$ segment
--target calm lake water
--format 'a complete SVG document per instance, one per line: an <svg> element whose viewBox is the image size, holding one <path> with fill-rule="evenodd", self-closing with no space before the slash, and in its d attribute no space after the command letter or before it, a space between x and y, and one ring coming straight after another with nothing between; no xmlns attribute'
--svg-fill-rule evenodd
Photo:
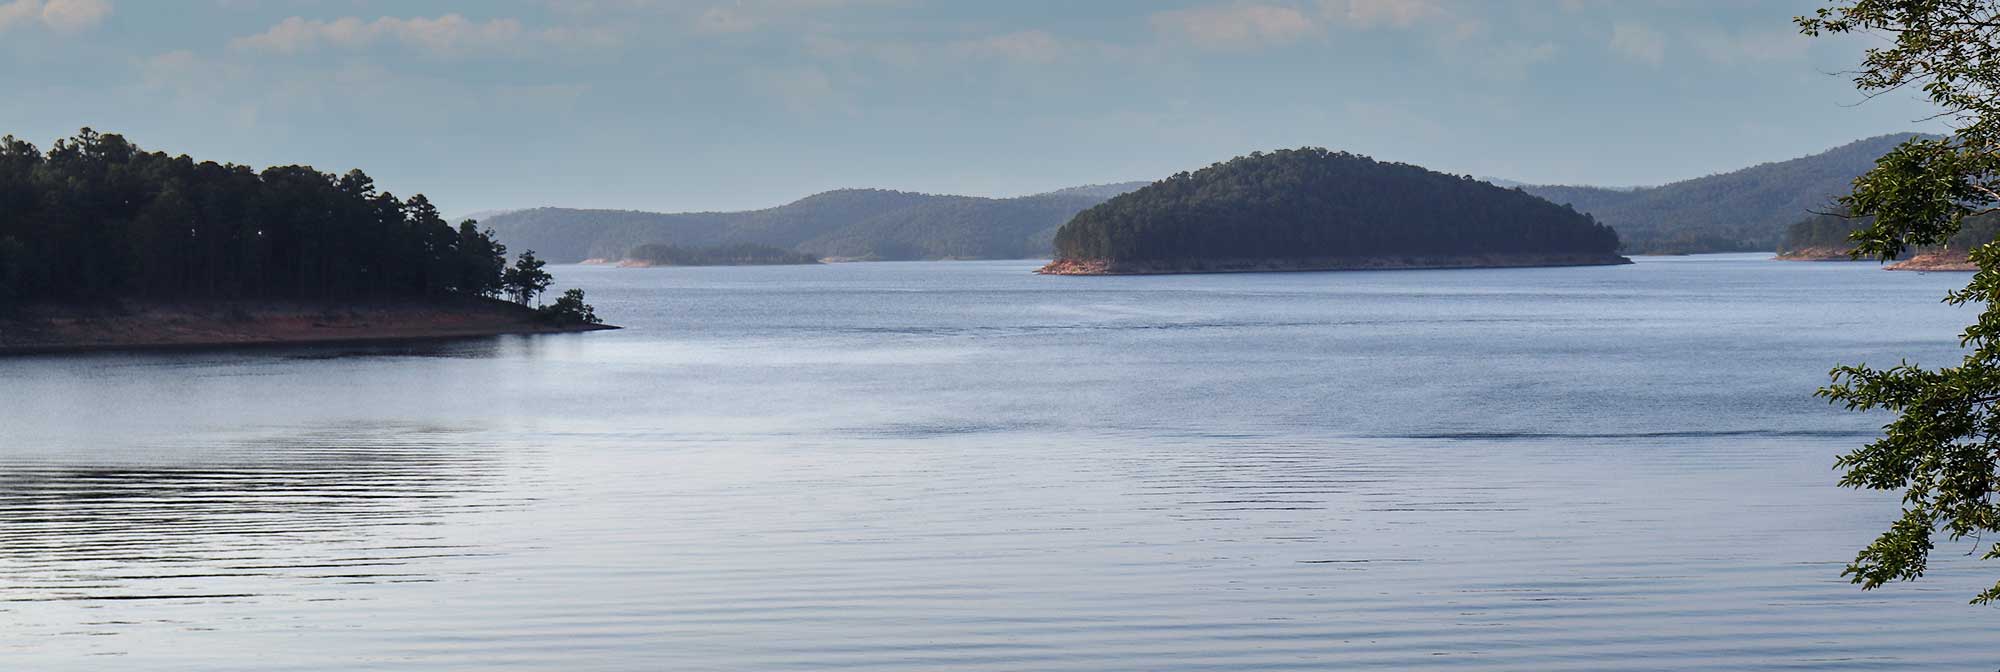
<svg viewBox="0 0 2000 672"><path fill-rule="evenodd" d="M1966 275L1885 273L1868 264L1779 263L1754 254L1644 260L1627 267L1100 278L1033 277L1034 262L898 263L766 268L555 269L563 285L581 285L623 332L418 346L0 359L0 670L768 670L772 669L1163 670L1404 669L1542 670L1993 669L2000 661L2000 611L1965 604L2000 568L1964 557L1971 544L1944 544L1926 580L1863 593L1839 577L1841 566L1895 514L1895 496L1837 489L1832 458L1871 437L1885 418L1845 414L1809 396L1838 362L1948 364L1968 312L1936 303Z"/></svg>

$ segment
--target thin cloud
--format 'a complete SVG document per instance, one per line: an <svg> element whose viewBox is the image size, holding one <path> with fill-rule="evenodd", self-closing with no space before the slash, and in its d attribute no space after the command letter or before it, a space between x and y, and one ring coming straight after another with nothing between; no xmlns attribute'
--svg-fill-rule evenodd
<svg viewBox="0 0 2000 672"><path fill-rule="evenodd" d="M1323 0L1322 8L1331 17L1345 24L1365 28L1383 26L1407 28L1423 23L1448 18L1453 14L1432 0Z"/></svg>
<svg viewBox="0 0 2000 672"><path fill-rule="evenodd" d="M811 13L874 6L901 4L902 0L734 0L726 2L692 2L688 0L624 0L628 8L636 5L685 11L691 7L695 9L694 26L699 32L716 33L743 33L798 20Z"/></svg>
<svg viewBox="0 0 2000 672"><path fill-rule="evenodd" d="M959 42L953 45L953 51L973 57L998 59L1024 63L1046 64L1059 60L1070 51L1070 46L1052 34L1039 30L1030 30Z"/></svg>
<svg viewBox="0 0 2000 672"><path fill-rule="evenodd" d="M14 27L39 25L61 32L76 32L96 26L113 13L113 8L107 0L15 0L0 5L0 32Z"/></svg>
<svg viewBox="0 0 2000 672"><path fill-rule="evenodd" d="M1239 3L1231 5L1189 8L1156 13L1150 18L1154 29L1163 35L1206 49L1242 49L1287 45L1308 37L1317 30L1313 19L1296 8L1269 4Z"/></svg>
<svg viewBox="0 0 2000 672"><path fill-rule="evenodd" d="M1805 57L1812 40L1791 30L1738 32L1718 30L1702 30L1689 34L1687 42L1695 51L1711 62L1723 65L1731 65L1748 62L1772 62L1796 60Z"/></svg>
<svg viewBox="0 0 2000 672"><path fill-rule="evenodd" d="M851 96L835 86L832 77L816 65L795 68L755 68L749 73L748 82L753 92L768 99L777 101L794 114L807 117L819 117L834 113L852 116L858 113L858 107Z"/></svg>
<svg viewBox="0 0 2000 672"><path fill-rule="evenodd" d="M616 36L604 31L563 28L529 31L517 19L505 18L476 21L457 14L448 14L434 18L418 17L410 18L382 17L371 20L353 17L324 20L289 17L259 34L236 38L229 43L234 50L286 54L303 54L325 49L361 49L385 43L399 44L438 56L461 56L475 53L504 51L527 45L552 45L590 47L610 46L618 43Z"/></svg>
<svg viewBox="0 0 2000 672"><path fill-rule="evenodd" d="M1663 35L1657 31L1639 24L1621 22L1613 25L1609 46L1615 52L1633 59L1655 65L1662 64L1665 55L1666 41Z"/></svg>

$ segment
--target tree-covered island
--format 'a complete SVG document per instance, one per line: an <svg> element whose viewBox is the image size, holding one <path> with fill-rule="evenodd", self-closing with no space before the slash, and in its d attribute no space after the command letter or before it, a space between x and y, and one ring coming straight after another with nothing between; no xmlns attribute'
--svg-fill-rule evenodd
<svg viewBox="0 0 2000 672"><path fill-rule="evenodd" d="M0 137L0 353L101 348L423 338L604 329L577 291L552 304L535 307L551 279L531 251L509 267L506 248L472 221L450 226L424 195L402 199L381 190L359 169L338 176L295 164L262 170L146 151L120 136L85 129L46 150L12 136Z"/></svg>
<svg viewBox="0 0 2000 672"><path fill-rule="evenodd" d="M1048 274L1104 274L1601 265L1631 263L1619 254L1617 233L1587 215L1514 189L1506 189L1475 179L1318 148L1253 153L1191 173L1183 172L1080 213L1056 233L1056 260L1039 271Z"/></svg>

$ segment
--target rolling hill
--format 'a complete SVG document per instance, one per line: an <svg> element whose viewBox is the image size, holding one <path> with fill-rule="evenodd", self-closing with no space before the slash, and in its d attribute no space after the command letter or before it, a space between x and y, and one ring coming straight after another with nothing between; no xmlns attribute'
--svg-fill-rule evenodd
<svg viewBox="0 0 2000 672"><path fill-rule="evenodd" d="M818 194L778 207L748 212L662 213L636 211L541 208L501 213L484 220L510 249L533 249L546 260L561 263L598 258L619 259L639 245L656 244L696 247L747 244L770 246L832 259L873 259L882 260L1027 258L1049 256L1055 231L1078 212L1146 183L1081 186L1037 195L1001 199L865 189L838 190Z"/></svg>
<svg viewBox="0 0 2000 672"><path fill-rule="evenodd" d="M1180 173L1082 212L1056 233L1056 257L1041 273L1078 275L1410 268L1454 268L1623 264L1616 232L1587 215L1517 190L1502 188L1473 178L1440 173L1410 164L1382 162L1360 155L1311 147L1250 154L1195 171Z"/></svg>
<svg viewBox="0 0 2000 672"><path fill-rule="evenodd" d="M1829 209L1834 199L1849 192L1853 179L1874 166L1874 161L1895 146L1920 134L1902 133L1864 139L1814 155L1653 187L1623 189L1583 186L1528 185L1520 187L1531 194L1591 214L1617 230L1629 253L1681 253L1774 250L1783 240L1788 226L1813 212Z"/></svg>
<svg viewBox="0 0 2000 672"><path fill-rule="evenodd" d="M595 258L621 258L639 244L662 244L695 247L747 244L771 246L825 258L894 260L1034 258L1051 256L1056 231L1078 213L1149 183L1136 182L1075 187L1034 195L1001 199L865 189L832 190L773 208L743 212L660 213L640 211L544 208L495 213L483 219L512 250L533 249L552 262L572 262ZM1773 250L1783 242L1789 225L1826 208L1885 152L1918 133L1901 133L1865 139L1805 157L1651 187L1518 185L1522 191L1591 215L1617 231L1627 253L1657 254ZM1518 183L1487 179L1506 187Z"/></svg>

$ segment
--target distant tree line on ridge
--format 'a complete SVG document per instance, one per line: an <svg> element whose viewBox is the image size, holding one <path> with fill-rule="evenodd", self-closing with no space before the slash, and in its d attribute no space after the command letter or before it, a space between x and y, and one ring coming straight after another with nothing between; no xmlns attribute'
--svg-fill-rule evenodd
<svg viewBox="0 0 2000 672"><path fill-rule="evenodd" d="M1244 156L1191 173L1184 172L1084 211L1056 233L1059 258L1121 260L1364 258L1382 256L1518 254L1616 254L1619 235L1590 216L1514 189L1505 189L1480 181L1318 147Z"/></svg>
<svg viewBox="0 0 2000 672"><path fill-rule="evenodd" d="M1777 251L1781 253L1792 252L1813 248L1849 250L1856 246L1850 235L1873 226L1873 217L1851 217L1838 212L1816 214L1788 225L1783 243ZM2000 236L2000 215L1988 215L1966 217L1958 231L1949 238L1944 248L1965 251L1982 244L1993 242Z"/></svg>
<svg viewBox="0 0 2000 672"><path fill-rule="evenodd" d="M1617 229L1628 253L1665 254L1769 250L1783 243L1787 226L1806 214L1824 209L1835 197L1849 192L1854 179L1874 166L1876 160L1902 142L1920 135L1903 133L1863 139L1813 155L1652 187L1624 189L1578 186L1530 185L1522 188L1530 193L1590 214Z"/></svg>
<svg viewBox="0 0 2000 672"><path fill-rule="evenodd" d="M664 266L764 265L816 264L821 260L816 255L751 243L743 243L702 247L683 247L670 244L655 243L636 246L627 255L627 259Z"/></svg>
<svg viewBox="0 0 2000 672"><path fill-rule="evenodd" d="M506 248L470 219L453 228L423 194L405 200L376 189L373 180L357 169L338 176L295 164L262 170L145 151L119 135L84 129L74 137L56 141L46 153L10 135L0 139L0 308L23 303L136 299L334 299L460 295L494 297L506 294L527 305L549 285L549 276L529 251L513 269L506 266Z"/></svg>

